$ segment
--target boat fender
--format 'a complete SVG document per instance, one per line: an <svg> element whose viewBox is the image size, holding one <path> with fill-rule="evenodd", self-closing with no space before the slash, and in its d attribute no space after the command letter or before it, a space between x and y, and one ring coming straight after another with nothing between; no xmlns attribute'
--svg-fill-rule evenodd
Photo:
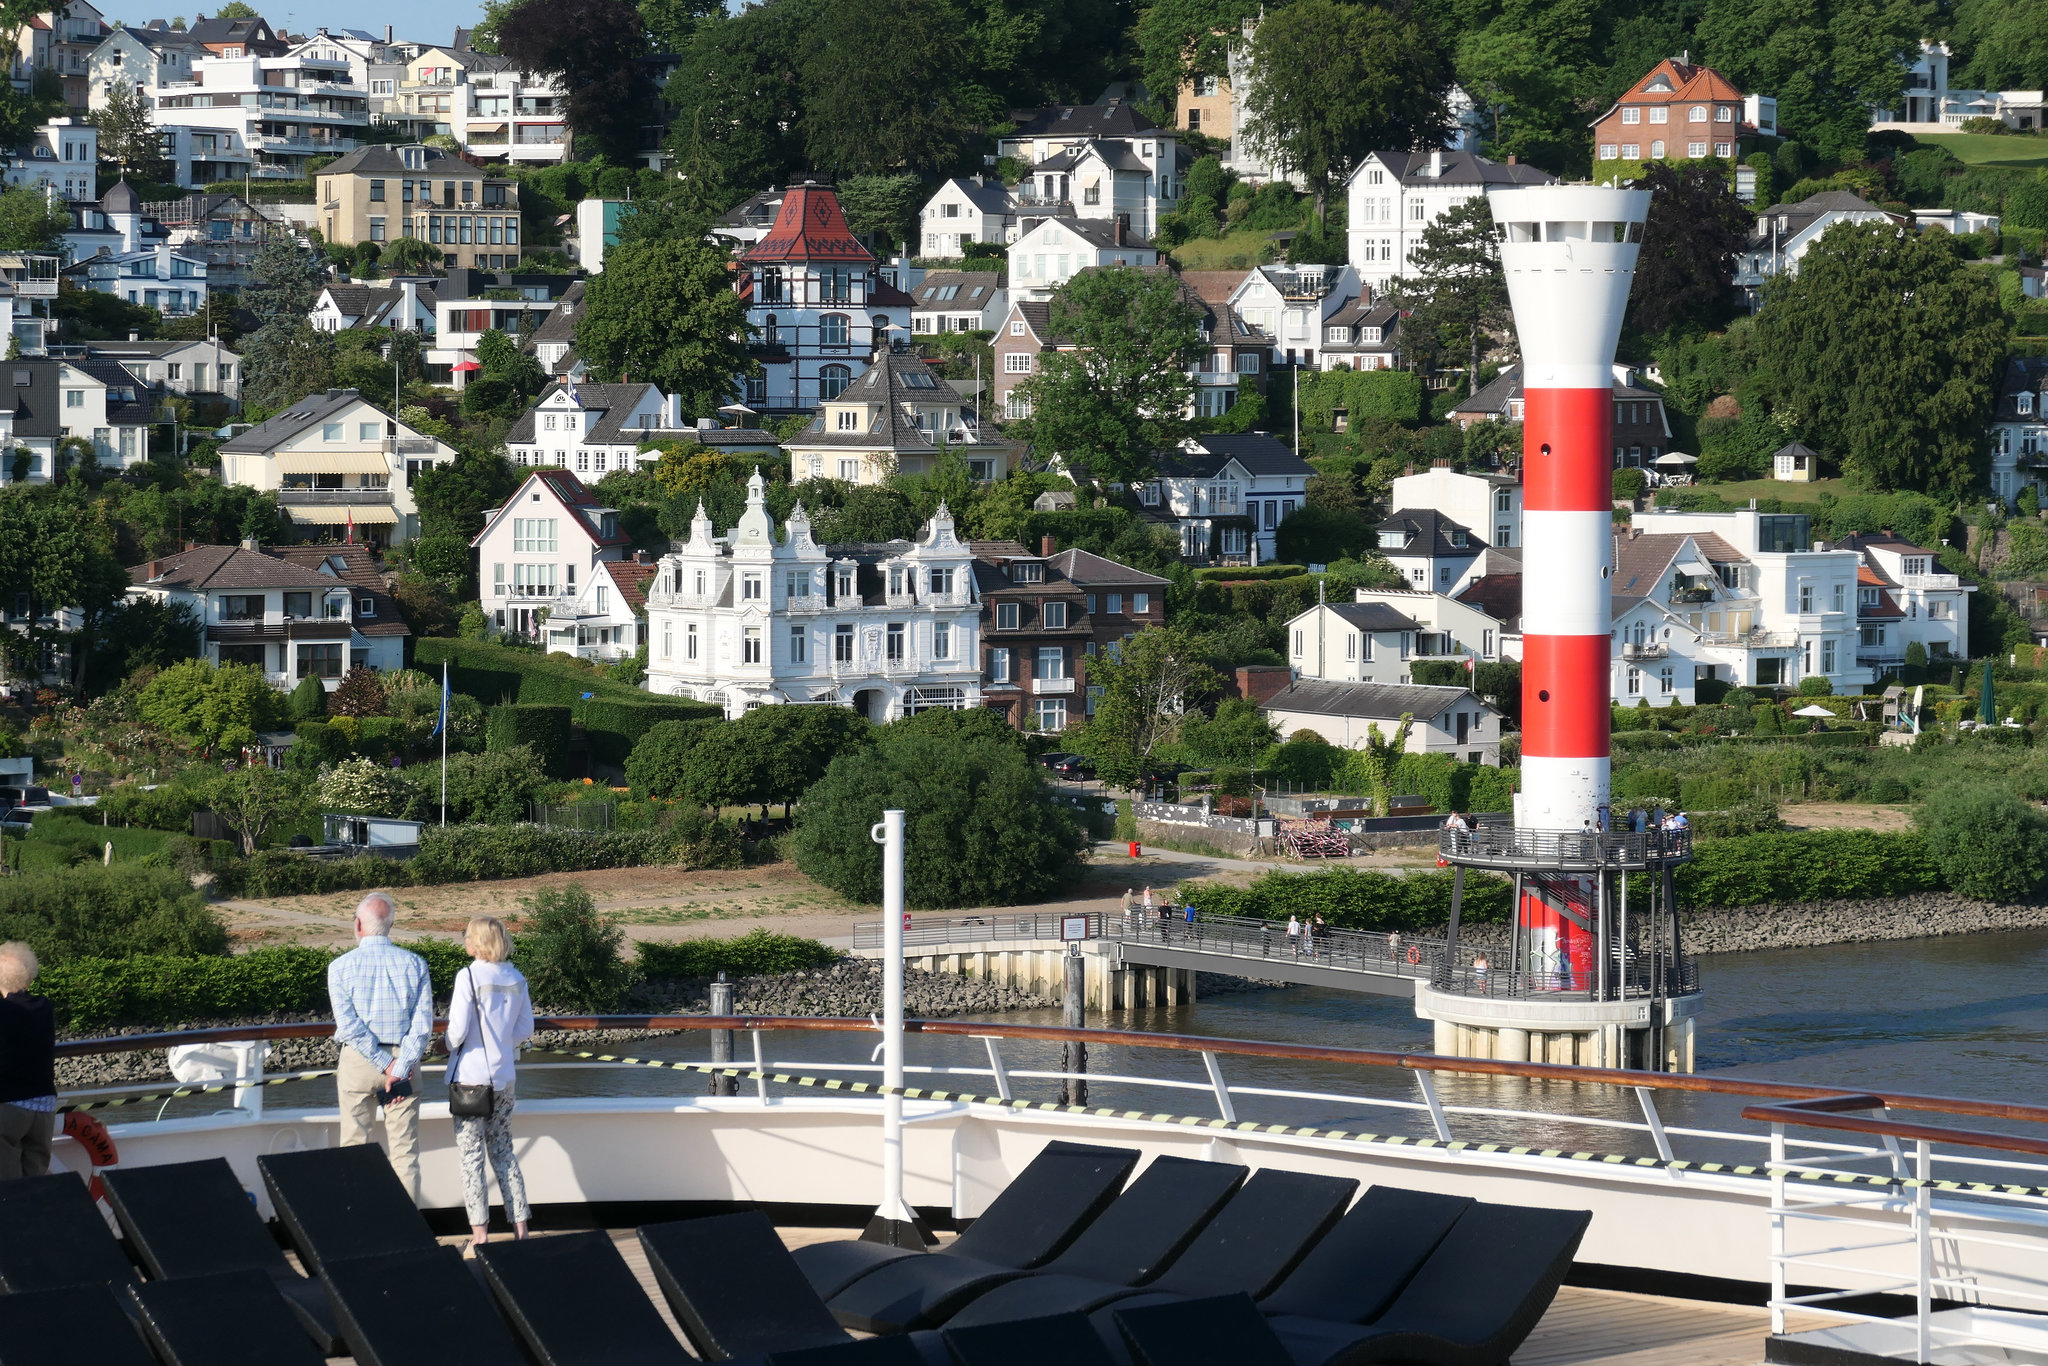
<svg viewBox="0 0 2048 1366"><path fill-rule="evenodd" d="M117 1147L106 1125L93 1115L71 1111L64 1116L63 1133L83 1148L95 1173L89 1183L89 1193L97 1201L105 1198L104 1184L97 1173L99 1168L114 1166L119 1162Z"/></svg>

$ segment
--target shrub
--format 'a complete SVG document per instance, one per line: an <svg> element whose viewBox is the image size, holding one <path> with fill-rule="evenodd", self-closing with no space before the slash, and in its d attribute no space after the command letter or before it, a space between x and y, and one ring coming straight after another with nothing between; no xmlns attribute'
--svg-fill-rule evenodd
<svg viewBox="0 0 2048 1366"><path fill-rule="evenodd" d="M486 724L486 751L503 752L522 746L530 750L541 771L553 778L565 778L570 733L571 709L563 705L535 704L509 704L490 708Z"/></svg>
<svg viewBox="0 0 2048 1366"><path fill-rule="evenodd" d="M530 818L532 802L548 787L548 780L532 751L517 745L495 752L450 754L446 766L446 794L449 821L509 824ZM438 820L442 797L443 767L438 761L410 766L401 774L412 796L407 814L413 819Z"/></svg>
<svg viewBox="0 0 2048 1366"><path fill-rule="evenodd" d="M600 1013L615 1007L630 981L630 967L619 955L624 942L623 930L598 912L586 888L573 882L563 887L542 889L524 901L517 946L519 964L528 980L533 1001L545 1005Z"/></svg>
<svg viewBox="0 0 2048 1366"><path fill-rule="evenodd" d="M1255 582L1304 576L1307 571L1304 565L1275 562L1270 564L1229 568L1212 567L1194 570L1196 580L1214 582Z"/></svg>
<svg viewBox="0 0 2048 1366"><path fill-rule="evenodd" d="M323 810L349 814L397 817L404 817L412 800L413 790L399 773L367 757L357 757L336 764L321 778L318 788L318 802Z"/></svg>
<svg viewBox="0 0 2048 1366"><path fill-rule="evenodd" d="M149 790L136 783L123 784L102 797L96 809L110 820L163 830L189 831L193 814L206 808L206 785L215 774L196 765Z"/></svg>
<svg viewBox="0 0 2048 1366"><path fill-rule="evenodd" d="M1815 698L1832 697L1834 687L1829 679L1821 675L1808 675L1800 680L1797 691L1800 696L1806 698Z"/></svg>
<svg viewBox="0 0 2048 1366"><path fill-rule="evenodd" d="M89 863L74 867L26 873L0 880L0 940L25 940L45 960L154 954L204 955L226 953L229 944L224 923L186 879L167 869L127 864L104 867Z"/></svg>
<svg viewBox="0 0 2048 1366"><path fill-rule="evenodd" d="M1175 897L1202 912L1284 921L1291 913L1307 917L1320 913L1332 927L1375 931L1425 929L1448 922L1453 879L1450 873L1432 872L1396 877L1376 871L1337 868L1305 874L1270 872L1243 886L1201 881L1180 886ZM1460 920L1467 923L1505 923L1509 913L1512 886L1508 880L1487 875L1467 874Z"/></svg>
<svg viewBox="0 0 2048 1366"><path fill-rule="evenodd" d="M1611 483L1611 492L1614 499L1632 501L1641 497L1647 486L1647 477L1643 470L1636 468L1624 468L1613 471Z"/></svg>
<svg viewBox="0 0 2048 1366"><path fill-rule="evenodd" d="M324 686L317 677L307 676L295 687L289 696L289 715L294 722L315 721L325 716L327 711L327 695Z"/></svg>
<svg viewBox="0 0 2048 1366"><path fill-rule="evenodd" d="M345 732L323 721L305 720L296 725L296 741L285 753L286 766L294 771L311 774L341 762L350 753L350 738Z"/></svg>
<svg viewBox="0 0 2048 1366"><path fill-rule="evenodd" d="M1925 839L1915 832L1815 831L1750 835L1738 838L1702 840L1695 844L1693 860L1678 871L1677 885L1689 904L1729 906L1842 898L1879 898L1941 888L1944 880Z"/></svg>
<svg viewBox="0 0 2048 1366"><path fill-rule="evenodd" d="M1969 783L1944 789L1927 798L1916 818L1933 857L1949 887L1961 895L1984 901L2020 901L2034 896L2048 872L2048 818L2006 789Z"/></svg>
<svg viewBox="0 0 2048 1366"><path fill-rule="evenodd" d="M710 978L722 971L733 977L808 970L829 965L840 958L841 952L814 940L757 929L733 939L693 939L670 943L642 942L638 947L638 966L643 978Z"/></svg>
<svg viewBox="0 0 2048 1366"><path fill-rule="evenodd" d="M950 738L913 731L884 731L874 748L840 755L804 797L793 839L796 862L807 874L851 899L874 904L881 896L881 852L868 836L870 828L889 807L906 811L906 888L909 905L921 907L1016 904L1045 900L1077 879L1086 838L1032 762L1013 744L968 734Z"/></svg>
<svg viewBox="0 0 2048 1366"><path fill-rule="evenodd" d="M1783 722L1779 708L1773 704L1763 704L1754 708L1756 723L1753 733L1759 736L1781 736L1784 732Z"/></svg>
<svg viewBox="0 0 2048 1366"><path fill-rule="evenodd" d="M329 701L328 710L334 714L362 718L381 717L387 704L387 691L377 672L364 665L356 665L343 677Z"/></svg>

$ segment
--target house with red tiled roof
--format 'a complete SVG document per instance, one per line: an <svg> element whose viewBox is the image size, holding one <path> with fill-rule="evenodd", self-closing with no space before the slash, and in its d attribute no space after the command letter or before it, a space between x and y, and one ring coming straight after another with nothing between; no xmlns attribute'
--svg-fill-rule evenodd
<svg viewBox="0 0 2048 1366"><path fill-rule="evenodd" d="M832 185L807 180L787 188L770 231L741 256L734 284L747 304L748 320L756 330L751 349L762 373L743 380L745 402L759 410L782 416L810 410L836 396L864 371L893 324L909 329L914 302L849 228Z"/></svg>
<svg viewBox="0 0 2048 1366"><path fill-rule="evenodd" d="M534 637L547 635L549 622L557 616L574 617L600 566L626 558L630 540L619 530L617 509L605 507L571 470L543 466L529 475L502 506L487 513L484 526L471 543L478 556L479 602L495 631Z"/></svg>
<svg viewBox="0 0 2048 1366"><path fill-rule="evenodd" d="M1678 160L1712 158L1733 159L1740 139L1757 131L1745 118L1745 94L1713 69L1675 57L1661 62L1592 123L1596 159L1604 161Z"/></svg>

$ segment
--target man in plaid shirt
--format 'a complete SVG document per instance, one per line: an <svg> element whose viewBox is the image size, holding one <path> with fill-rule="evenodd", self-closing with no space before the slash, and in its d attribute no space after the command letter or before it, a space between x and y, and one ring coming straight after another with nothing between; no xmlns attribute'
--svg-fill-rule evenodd
<svg viewBox="0 0 2048 1366"><path fill-rule="evenodd" d="M354 930L359 945L330 963L328 982L340 1053L337 1076L340 1107L340 1146L370 1143L370 1128L378 1105L382 1102L389 1159L417 1205L422 1195L417 1151L418 1104L409 1092L422 1056L432 1036L433 1004L429 968L422 957L394 946L388 935L397 908L387 893L372 892L356 908ZM400 1095L386 1095L392 1087L402 1088Z"/></svg>

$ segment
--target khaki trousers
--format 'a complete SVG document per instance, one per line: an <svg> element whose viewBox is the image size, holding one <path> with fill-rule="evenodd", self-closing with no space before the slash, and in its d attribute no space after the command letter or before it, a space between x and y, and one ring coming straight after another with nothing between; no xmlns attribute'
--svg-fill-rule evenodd
<svg viewBox="0 0 2048 1366"><path fill-rule="evenodd" d="M374 1093L388 1083L377 1065L346 1045L340 1051L337 1079L340 1111L339 1146L351 1146L372 1143L371 1129L379 1105ZM384 1110L385 1143L391 1163L416 1206L421 1202L421 1183L418 1153L419 1100L417 1093L402 1105Z"/></svg>
<svg viewBox="0 0 2048 1366"><path fill-rule="evenodd" d="M13 1104L0 1103L0 1181L47 1174L51 1168L51 1154L56 1114L30 1110Z"/></svg>

